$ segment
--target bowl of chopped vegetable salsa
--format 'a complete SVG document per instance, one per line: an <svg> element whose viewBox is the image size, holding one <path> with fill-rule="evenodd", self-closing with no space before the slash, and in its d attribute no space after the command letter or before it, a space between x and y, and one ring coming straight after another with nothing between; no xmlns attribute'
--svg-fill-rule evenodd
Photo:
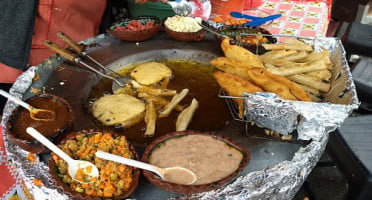
<svg viewBox="0 0 372 200"><path fill-rule="evenodd" d="M156 34L157 34L160 29L161 25L161 22L159 18L154 16L143 16L139 17L130 18L114 23L107 31L107 32L116 37L122 40L126 41L137 42L144 41L152 37Z"/></svg>
<svg viewBox="0 0 372 200"><path fill-rule="evenodd" d="M49 170L52 177L55 181L57 187L61 188L63 192L70 196L73 199L123 199L129 197L134 191L138 185L138 181L140 173L140 169L114 162L98 158L95 156L95 152L98 150L122 156L127 158L139 160L139 157L133 147L129 144L124 136L117 136L109 131L84 130L83 131L75 132L68 134L65 139L61 141L58 145L62 150L74 159L81 160L86 160L95 164L99 170L100 174L98 178L89 183L80 183L72 179L68 173L67 169L68 167L66 162L54 153L52 153L49 162Z"/></svg>

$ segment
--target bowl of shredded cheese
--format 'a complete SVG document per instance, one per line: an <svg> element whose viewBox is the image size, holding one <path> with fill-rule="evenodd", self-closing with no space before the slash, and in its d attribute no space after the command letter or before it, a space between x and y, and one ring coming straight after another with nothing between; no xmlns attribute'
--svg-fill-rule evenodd
<svg viewBox="0 0 372 200"><path fill-rule="evenodd" d="M192 41L199 41L203 40L205 36L205 32L202 28L198 23L202 23L202 19L198 17L189 17L179 16L175 15L177 16L168 17L164 22L164 29L168 35L172 38L176 40L191 42Z"/></svg>

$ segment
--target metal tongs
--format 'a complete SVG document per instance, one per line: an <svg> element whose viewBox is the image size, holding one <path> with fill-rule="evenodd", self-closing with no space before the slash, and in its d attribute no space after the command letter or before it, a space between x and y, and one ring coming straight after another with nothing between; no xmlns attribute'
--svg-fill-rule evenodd
<svg viewBox="0 0 372 200"><path fill-rule="evenodd" d="M118 73L104 66L96 60L89 55L82 47L65 34L61 32L57 32L57 36L71 47L74 51L74 52L69 51L52 42L48 40L44 41L45 46L46 46L68 60L78 64L80 64L84 66L98 74L106 78L108 78L114 81L114 83L121 87L124 87L131 79L130 77L121 75ZM87 59L91 61L103 70L103 72L100 71L90 65L83 60L80 56L82 56Z"/></svg>
<svg viewBox="0 0 372 200"><path fill-rule="evenodd" d="M201 21L203 22L198 22L198 25L202 27L205 30L209 32L222 38L231 38L227 35L225 35L220 33L215 30L214 30L203 23L209 23L205 20ZM238 38L234 38L234 42L235 40L237 45L241 45L242 43L242 41ZM240 36L248 35L252 35L253 34L240 33Z"/></svg>
<svg viewBox="0 0 372 200"><path fill-rule="evenodd" d="M279 18L283 15L279 14L270 15L266 17L258 17L250 15L239 13L241 12L231 12L230 14L232 17L239 18L249 19L253 21L251 21L243 24L243 25L250 26L254 26L256 27L266 23L267 21L271 21L275 19Z"/></svg>
<svg viewBox="0 0 372 200"><path fill-rule="evenodd" d="M197 21L198 25L200 26L205 30L211 33L221 37L224 38L228 37L229 36L219 33L211 28L207 26L204 24L203 23L204 19L202 22Z"/></svg>

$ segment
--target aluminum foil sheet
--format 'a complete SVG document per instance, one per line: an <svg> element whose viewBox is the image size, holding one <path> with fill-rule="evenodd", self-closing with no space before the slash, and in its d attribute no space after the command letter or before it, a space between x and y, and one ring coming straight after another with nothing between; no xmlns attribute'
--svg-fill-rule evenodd
<svg viewBox="0 0 372 200"><path fill-rule="evenodd" d="M4 140L8 158L15 166L17 170L18 176L22 179L32 195L33 195L35 199L68 199L68 197L57 190L54 186L55 184L49 176L49 169L47 165L43 162L39 160L31 163L26 159L28 152L20 148L16 145L9 142L6 134L6 130L3 131ZM19 76L16 82L10 90L10 93L21 98L24 96L25 92L30 86L35 75L36 67L31 67L25 72ZM4 108L2 124L2 127L5 127L5 124L10 115L17 105L13 102L9 101ZM41 187L38 187L33 184L33 179L36 178L42 180L45 185Z"/></svg>
<svg viewBox="0 0 372 200"><path fill-rule="evenodd" d="M298 139L303 140L319 140L321 136L334 130L341 125L343 121L347 118L352 111L357 108L357 105L340 105L328 103L315 103L309 102L289 101L279 98L276 94L270 93L258 93L255 95L251 95L247 94L245 99L246 103L245 116L249 121L256 122L258 126L273 130L283 135L287 135L291 133L296 129L298 133Z"/></svg>
<svg viewBox="0 0 372 200"><path fill-rule="evenodd" d="M345 52L340 40L333 38L300 38L304 41L313 45L315 51L320 51L324 49L329 50L331 54L331 60L334 65L333 67L330 92L325 95L325 103L319 103L295 101L283 100L274 94L270 93L246 94L244 99L245 101L245 116L249 122L254 122L259 126L273 130L283 135L288 135L297 129L298 135L298 139L303 140L319 140L322 136L334 130L341 125L344 120L349 116L353 110L357 109L360 103L357 97L355 87L350 70L345 58Z"/></svg>
<svg viewBox="0 0 372 200"><path fill-rule="evenodd" d="M335 69L342 74L332 82L332 90L326 98L332 103L312 103L308 105L295 102L278 101L277 97L273 95L264 96L258 95L252 97L252 101L259 101L262 97L267 98L273 108L279 109L274 112L277 118L278 116L288 119L276 124L273 128L278 127L289 132L294 128L303 133L302 138L309 138L313 139L310 143L299 149L291 159L266 168L261 170L255 171L236 178L233 182L218 189L212 191L186 196L174 197L173 199L278 199L287 200L293 198L319 159L326 146L328 139L328 133L338 127L353 109L357 108L359 102L356 96L355 88L352 81L348 67L345 60L342 45L333 38L321 40L316 45L323 43L328 46L332 53L332 59L337 63ZM28 153L14 144L10 144L5 131L3 131L8 160L14 164L17 169L18 177L22 178L30 192L37 199L59 199L57 200L69 199L69 197L58 191L50 177L48 171L48 166L41 160L31 163L27 161L26 157ZM25 95L25 92L29 87L35 74L35 68L31 67L30 69L21 75L11 89L11 93L20 97ZM14 104L9 102L5 108L2 122L2 126L5 127L5 123L15 106ZM44 186L40 187L35 186L31 181L35 178L41 179L44 183ZM303 120L294 124L294 120L298 113L303 114ZM51 67L47 61L42 67L46 69ZM321 112L313 112L315 107ZM250 95L246 103L251 101ZM255 119L261 119L261 117L255 116ZM272 112L266 112L271 116ZM96 40L92 40L88 42L93 42ZM252 112L247 109L246 112Z"/></svg>

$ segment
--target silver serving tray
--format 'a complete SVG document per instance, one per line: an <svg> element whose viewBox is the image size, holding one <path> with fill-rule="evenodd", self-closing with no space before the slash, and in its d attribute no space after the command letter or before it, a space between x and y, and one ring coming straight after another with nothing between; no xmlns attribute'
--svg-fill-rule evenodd
<svg viewBox="0 0 372 200"><path fill-rule="evenodd" d="M203 197L213 199L231 197L272 197L276 199L287 199L293 197L319 159L324 149L328 139L328 135L324 135L319 141L314 141L305 146L257 139L249 137L245 134L244 123L231 119L228 123L228 128L219 131L218 133L235 141L246 148L251 154L250 164L242 171L242 176L232 183L215 191L194 195L198 199ZM164 33L160 33L150 40L139 43L130 43L121 41L106 34L89 39L82 43L88 45L88 52L95 58L113 70L117 69L124 65L142 61L156 59L179 58L195 60L204 63L217 56L223 56L219 45L213 37L208 37L200 42L192 42L188 43L172 40ZM34 95L33 91L38 90L55 94L64 98L71 104L74 110L76 120L73 126L73 130L91 129L95 126L89 119L83 109L83 105L91 88L101 79L96 74L76 66L55 55L36 67L32 67L20 76L17 81L11 89L11 93L25 99ZM40 155L39 162L31 163L26 160L27 152L12 144L4 137L8 157L15 165L19 174L23 179L27 187L36 199L68 199L68 197L56 189L48 173L48 168L45 162L48 158L48 154ZM140 179L138 187L131 198L136 199L164 199L176 197L181 199L186 197L164 191L150 184L144 179ZM3 128L10 114L15 107L14 103L8 102L6 106L2 123ZM32 184L32 178L42 179L45 185L40 188ZM36 81L31 81L35 74L39 75L40 79ZM7 129L3 130L6 137ZM281 178L285 176L285 181Z"/></svg>

